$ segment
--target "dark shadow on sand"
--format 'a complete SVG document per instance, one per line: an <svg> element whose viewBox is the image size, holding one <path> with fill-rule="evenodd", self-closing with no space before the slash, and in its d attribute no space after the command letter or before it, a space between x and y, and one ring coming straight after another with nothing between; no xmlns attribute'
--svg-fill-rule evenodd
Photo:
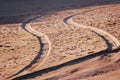
<svg viewBox="0 0 120 80"><path fill-rule="evenodd" d="M29 17L33 15L39 15L44 14L42 15L48 14L46 13L53 11L57 11L55 12L60 11L74 9L82 8L92 6L104 5L115 4L119 4L120 2L120 0L0 0L0 24L8 24L21 23L27 20L28 18ZM12 16L9 16L10 15Z"/></svg>

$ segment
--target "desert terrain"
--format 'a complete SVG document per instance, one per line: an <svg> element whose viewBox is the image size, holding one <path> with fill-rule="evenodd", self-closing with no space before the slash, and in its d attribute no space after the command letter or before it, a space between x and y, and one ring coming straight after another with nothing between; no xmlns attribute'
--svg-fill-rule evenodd
<svg viewBox="0 0 120 80"><path fill-rule="evenodd" d="M32 1L32 0L28 1L20 0L22 1L14 0L11 1L7 0L1 0L0 3L1 6L0 11L0 69L0 80L119 80L120 78L120 20L120 0L104 0L98 1L94 0L88 1L90 0L54 0L50 1L46 0L45 1L39 0Z"/></svg>

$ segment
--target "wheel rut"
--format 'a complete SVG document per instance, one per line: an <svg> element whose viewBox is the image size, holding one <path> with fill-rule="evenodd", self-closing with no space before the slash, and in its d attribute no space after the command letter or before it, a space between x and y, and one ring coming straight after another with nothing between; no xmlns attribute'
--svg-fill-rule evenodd
<svg viewBox="0 0 120 80"><path fill-rule="evenodd" d="M29 32L33 35L37 36L38 37L43 37L47 40L49 47L48 53L47 53L45 58L42 60L41 64L38 65L34 68L32 69L38 71L30 72L31 73L27 72L23 73L22 75L18 75L16 78L15 76L13 80L19 80L23 79L32 78L49 72L55 71L69 65L73 65L86 61L91 60L96 57L113 53L118 52L120 51L120 43L118 39L111 34L101 29L96 28L91 26L86 26L73 21L73 17L84 13L76 13L78 14L74 14L65 18L64 18L63 22L64 20L64 24L65 22L67 26L68 25L72 27L74 29L76 27L77 27L89 30L94 33L98 35L100 37L105 41L107 45L107 49L99 52L97 52L93 54L88 55L81 58L77 58L73 60L67 62L54 66L50 67L40 70L38 70L36 69L39 69L39 66L43 65L46 59L49 55L51 52L52 47L50 46L52 45L48 36L33 29L31 25L30 26L30 22L26 24L24 28L23 29L27 30ZM59 75L59 72L55 74L50 76L50 77L54 76ZM69 69L67 69L63 71L60 72L62 73L70 69L72 69L73 68L69 68ZM116 46L114 47L114 49L112 45ZM26 74L27 73L29 74Z"/></svg>
<svg viewBox="0 0 120 80"><path fill-rule="evenodd" d="M35 72L37 70L37 67L38 65L37 66L34 66L35 63L39 60L42 54L42 52L43 50L42 50L44 46L44 43L42 42L41 37L44 37L46 40L49 47L49 48L46 55L46 57L41 62L39 65L40 66L45 63L44 63L47 57L49 56L51 50L53 48L51 47L51 43L48 36L40 32L39 32L32 28L30 24L31 23L31 21L35 20L36 19L40 16L38 16L32 19L30 19L29 21L26 22L21 25L22 28L26 31L33 35L36 36L38 39L39 40L40 46L41 49L39 50L39 52L38 52L37 56L31 62L32 62L22 69L23 69L17 72L17 73L7 78L13 79L14 77L20 76L20 75L23 75L27 73L31 73L29 71L25 71L30 68L33 67L32 69L34 69ZM35 68L35 69L34 68Z"/></svg>
<svg viewBox="0 0 120 80"><path fill-rule="evenodd" d="M72 17L79 15L80 14L77 14L73 16L70 16L66 18L65 19L64 21L68 24L72 26L79 27L85 29L87 29L100 35L105 37L109 37L113 42L115 44L116 48L119 48L120 47L120 43L118 39L116 38L111 34L101 29L95 28L96 27L87 26L80 24L77 23L73 21Z"/></svg>

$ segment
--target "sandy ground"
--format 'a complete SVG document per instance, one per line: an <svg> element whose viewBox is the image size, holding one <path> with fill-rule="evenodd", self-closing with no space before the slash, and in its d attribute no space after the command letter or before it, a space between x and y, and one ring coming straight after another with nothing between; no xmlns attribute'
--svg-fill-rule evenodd
<svg viewBox="0 0 120 80"><path fill-rule="evenodd" d="M1 75L0 77L4 77L6 74L6 76L15 73L23 68L32 61L37 54L39 50L40 47L38 39L34 36L33 36L25 31L20 27L20 24L13 24L15 25L10 26L12 25L1 25L0 28L0 55L1 56L0 59L0 75ZM34 45L33 43L34 41Z"/></svg>
<svg viewBox="0 0 120 80"><path fill-rule="evenodd" d="M10 80L14 78L14 80L106 80L110 79L111 80L115 80L119 79L120 74L119 70L120 66L120 52L119 50L120 32L119 28L120 24L120 9L119 11L120 5L118 4L112 4L118 2L119 4L119 0L113 1L102 1L94 3L94 0L89 3L85 0L81 1L81 3L78 1L72 3L72 1L68 1L70 3L67 5L67 1L58 1L59 2L54 1L54 5L55 3L57 4L50 7L46 6L44 0L42 6L38 6L41 4L39 0L31 1L10 1L0 1L1 6L6 8L6 6L10 8L6 9L0 9L1 13L0 14L1 25L0 26L0 65L0 80ZM23 6L14 8L14 4L18 6L23 3L28 3L27 7L23 4ZM102 4L109 3L113 5L102 5ZM53 4L52 1L46 4ZM102 6L94 6L98 4ZM2 5L2 2L5 4L7 5ZM27 8L22 9L23 7ZM85 7L90 6L92 7ZM39 16L43 15L42 17ZM9 14L7 12L8 10ZM71 20L73 21L68 21Z"/></svg>
<svg viewBox="0 0 120 80"><path fill-rule="evenodd" d="M63 20L66 16L67 15L78 13L80 12L81 13L85 11L85 12L90 10L93 9L100 8L97 10L102 10L106 12L103 12L102 14L102 12L97 15L96 13L90 13L98 17L96 19L96 24L104 25L104 28L100 28L100 26L97 26L97 28L99 28L106 31L109 30L109 25L108 27L105 23L101 23L103 24L97 22L100 19L103 19L101 16L99 17L99 15L102 15L105 19L104 15L103 14L104 13L107 19L107 17L108 17L106 13L110 13L115 14L120 12L115 12L113 11L114 9L119 7L119 5L115 5L114 7L112 6L97 7L87 8L89 9L78 10L64 11L50 15L44 16L43 19L41 17L41 22L33 23L32 27L33 26L36 26L35 29L40 31L41 32L42 32L49 36L50 39L53 44L53 50L54 52L51 51L51 53L48 58L47 58L45 63L42 67L46 65L49 66L52 64L53 65L60 64L60 62L65 62L70 59L72 60L72 57L70 56L73 56L73 60L74 59L80 56L81 57L88 56L90 51L90 54L93 54L100 51L99 50L99 49L104 50L108 47L106 46L110 47L110 45L108 45L111 43L112 48L115 46L113 42L112 44L112 40L107 40L111 42L109 44L104 43L104 38L100 43L100 36L98 37L93 37L95 36L93 32L91 36L91 34L88 29L88 31L87 31L84 29L76 27L74 28L69 25L67 27L63 22ZM107 77L108 72L110 74L108 75L112 74L112 71L117 71L119 68L119 62L116 63L117 59L118 61L120 56L118 51L112 54L105 54L108 52L102 52L106 55L95 57L89 60L85 59L85 61L77 64L74 64L74 62L70 63L75 65L69 65L69 64L59 69L51 71L47 73L42 74L42 71L35 79L36 80L40 80L38 79L45 80L73 80L86 79L90 80L95 79L95 80L99 79L109 79L109 77ZM82 23L85 25L90 26L96 27L96 26L87 24L85 23L86 24L83 23L88 21L88 23L92 22L88 19L92 19L88 17L90 16L85 17L87 20L80 22L81 20L81 15L78 14L77 16L73 17L72 16L73 20L74 21L81 24ZM117 21L115 25L114 23L112 26L113 28L113 26L118 28L119 22L118 24L119 18L117 17L111 17L111 20L113 20L113 19ZM114 75L113 76L109 76L113 79L119 78L119 72L116 72L116 76ZM113 31L118 32L116 38L119 42L119 30L116 30L112 29ZM80 38L80 43L84 44L83 45L79 44L79 41ZM104 20L106 21L101 20L104 22L107 22L106 19ZM111 34L115 36L115 33L111 33ZM73 45L76 45L75 49L74 49ZM83 15L87 16L84 14L82 14L82 17L84 17ZM55 21L54 22L54 17L57 20ZM60 58L63 57L64 54L64 57L65 58L59 59ZM106 44L108 46L103 45L101 44ZM76 55L77 54L75 52L77 51L77 53L81 53ZM105 11L107 9L109 9L109 11ZM61 47L63 51L62 53L61 51ZM103 77L99 75L104 75L104 77ZM64 33L67 31L67 34L65 34ZM77 49L77 45L78 43L79 45L78 44L78 49ZM113 23L112 22L112 21L108 21L109 22ZM62 45L62 42L66 42L64 43ZM40 69L40 66L37 68ZM52 26L49 24L53 24ZM64 24L64 28L62 28L63 26ZM73 38L72 40L72 36L73 34ZM58 42L57 45L56 42L56 41ZM55 43L55 47L54 49L54 45ZM118 15L115 16L119 16L119 13ZM50 31L51 29L52 31L52 32ZM84 35L88 35L89 36L87 36ZM54 38L54 36L55 37L55 41ZM99 39L98 40L98 41L95 40ZM90 56L87 57L90 58ZM33 80L35 80L34 79L30 79ZM56 17L53 16L55 15ZM95 24L95 21L93 21L94 22ZM72 32L74 33L69 33ZM109 39L111 38L106 38ZM86 41L88 42L83 42ZM93 46L94 48L91 47ZM60 48L60 53L59 51ZM73 52L72 54L70 53ZM91 16L93 17L95 16ZM52 28L53 26L53 30ZM56 33L58 32L58 34ZM57 34L57 36L54 35L56 35ZM64 35L62 35L63 33ZM54 41L52 41L53 39ZM76 44L76 40L77 42ZM90 40L90 44L89 42ZM68 48L66 47L68 46ZM80 52L79 51L80 48ZM94 50L95 48L95 52ZM97 49L98 51L96 51ZM70 41L71 40L73 41ZM99 46L96 46L97 45ZM67 48L67 51L66 49ZM84 54L86 55L83 55ZM106 78L105 77L106 75ZM59 57L58 56L59 55ZM57 58L58 57L58 59Z"/></svg>

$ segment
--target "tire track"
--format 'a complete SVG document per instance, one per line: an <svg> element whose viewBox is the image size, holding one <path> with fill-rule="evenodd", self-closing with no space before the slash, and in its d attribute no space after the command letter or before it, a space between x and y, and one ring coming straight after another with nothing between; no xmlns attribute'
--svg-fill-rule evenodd
<svg viewBox="0 0 120 80"><path fill-rule="evenodd" d="M84 13L95 11L95 10L107 8L106 6L100 6L100 7L93 9L88 10L78 13L73 14L65 18L64 18L63 22L67 24L67 25L71 25L69 26L74 29L76 27L77 27L89 30L97 34L102 36L109 37L116 46L116 48L119 48L120 47L120 43L118 39L111 34L101 29L96 28L91 26L86 26L81 24L77 24L79 23L73 21L73 17L74 17L81 14L86 14ZM117 7L113 5L109 5L111 6L107 6L110 7Z"/></svg>
<svg viewBox="0 0 120 80"><path fill-rule="evenodd" d="M39 66L43 64L50 53L52 48L51 45L52 45L48 36L47 35L40 32L38 32L31 27L30 23L26 25L26 29L35 35L40 37L44 37L47 41L49 46L49 49L46 56L41 63L40 65L39 63Z"/></svg>
<svg viewBox="0 0 120 80"><path fill-rule="evenodd" d="M9 79L12 79L18 76L30 73L31 72L25 70L29 69L31 66L35 68L31 68L35 71L38 71L36 70L40 67L38 66L42 66L40 65L44 64L45 61L49 55L51 51L51 49L52 49L50 40L48 36L42 33L37 31L31 27L30 22L38 18L40 16L38 16L34 18L29 20L29 21L26 22L21 25L22 28L26 31L37 37L39 41L41 48L42 48L43 48L43 44L41 38L42 37L44 37L46 40L48 44L49 48L47 53L45 57L39 65L37 65L38 67L37 67L32 64L35 64L42 54L40 53L42 53L42 49L40 49L39 53L38 54L34 59L33 62L32 60L30 64L29 64L21 70L16 73L13 75L5 79L11 78Z"/></svg>
<svg viewBox="0 0 120 80"><path fill-rule="evenodd" d="M96 27L87 26L80 24L77 23L73 21L73 17L78 15L80 14L77 14L73 16L70 16L66 18L65 19L64 21L68 24L72 26L79 27L85 29L87 29L98 34L102 36L111 38L111 39L115 45L117 49L118 48L120 47L120 43L118 39L116 38L111 34L101 29L95 28Z"/></svg>
<svg viewBox="0 0 120 80"><path fill-rule="evenodd" d="M90 59L103 55L104 54L108 55L106 54L110 54L114 52L119 52L120 51L120 47L119 49L111 50L113 51L109 50L104 50L99 52L93 53L95 54L88 55L84 57L75 59L61 64L54 66L50 67L37 71L35 71L35 72L24 75L20 76L14 78L13 80L20 80L32 78L39 76L43 74L57 70L62 68L66 66L74 65L85 61L88 60L92 60Z"/></svg>
<svg viewBox="0 0 120 80"><path fill-rule="evenodd" d="M26 75L20 76L14 79L14 80L18 80L25 79L32 78L39 75L53 71L57 70L66 66L70 65L74 65L87 60L91 60L91 59L96 57L99 56L103 55L104 54L111 54L111 53L119 51L120 49L109 50L107 49L102 51L101 51L94 54L89 55L81 58L78 58L74 60L68 61L70 62L65 62L65 63L54 66L48 68L38 71L36 71L32 73ZM56 75L55 73L54 75ZM34 75L34 76L33 77L33 75Z"/></svg>
<svg viewBox="0 0 120 80"><path fill-rule="evenodd" d="M106 39L103 40L107 39L106 40L109 41L112 40L113 44L114 42L115 47L114 49L110 48L107 49L96 53L94 54L88 55L84 57L75 59L68 62L65 62L65 63L50 67L42 70L36 71L32 73L27 74L22 76L20 76L16 78L13 79L15 80L19 80L27 78L31 78L42 74L57 70L61 68L66 66L71 65L77 64L84 61L89 60L98 56L100 56L104 54L111 54L111 53L120 51L120 42L116 39L118 38L116 38L111 34L101 29L95 28L96 27L87 26L80 24L77 23L73 21L73 17L78 15L82 13L79 13L75 14L71 16L65 18L64 21L66 24L72 26L72 27L74 30L74 27L73 26L78 27L85 29L87 29L95 33L101 37ZM28 27L26 27L28 30L36 35L44 36L44 37L46 36L46 40L47 40L47 36L46 35L43 34L39 35L41 34L35 31L35 30L31 28L30 24L26 25ZM44 60L46 60L47 56L50 54L50 50L49 53ZM48 43L51 45L49 41L48 39ZM109 40L108 39L109 37L111 39ZM108 47L110 46L109 44Z"/></svg>
<svg viewBox="0 0 120 80"><path fill-rule="evenodd" d="M79 23L73 21L73 18L78 15L82 13L78 13L73 15L66 17L63 21L67 24L71 26L71 28L75 29L73 28L77 27L89 30L92 32L96 33L98 35L105 38L105 37L109 37L112 41L116 47L112 50L111 49L111 53L112 51L115 52L113 51L117 49L120 50L120 43L118 39L116 38L111 34L101 29L96 28L91 26L86 26L81 24L77 24ZM65 80L70 79L68 75L67 77L63 78L61 78ZM110 64L105 64L108 65ZM77 72L80 73L82 72ZM56 76L58 75L53 75ZM72 76L74 76L73 74ZM84 12L83 11L83 13L84 13ZM116 60L117 60L117 59L116 58ZM105 65L104 64L104 66L105 66ZM53 76L52 75L52 77L53 77ZM72 78L72 77L71 76L71 78ZM49 79L49 78L48 77L48 79ZM61 79L60 78L60 80L61 80Z"/></svg>

